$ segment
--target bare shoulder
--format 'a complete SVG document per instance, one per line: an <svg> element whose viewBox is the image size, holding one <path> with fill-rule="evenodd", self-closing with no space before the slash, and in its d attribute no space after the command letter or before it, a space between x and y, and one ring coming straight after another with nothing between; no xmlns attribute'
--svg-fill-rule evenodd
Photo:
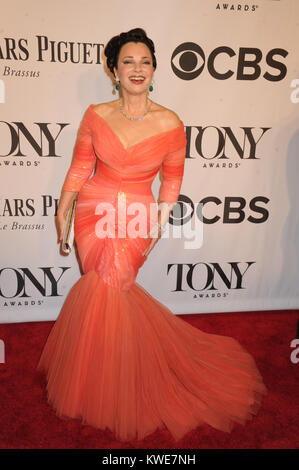
<svg viewBox="0 0 299 470"><path fill-rule="evenodd" d="M180 126L181 122L181 121L177 113L172 110L168 109L167 112L167 120L170 128L172 128Z"/></svg>
<svg viewBox="0 0 299 470"><path fill-rule="evenodd" d="M94 111L104 118L106 117L115 110L116 103L118 103L118 100L111 100L113 101L105 102L94 105Z"/></svg>
<svg viewBox="0 0 299 470"><path fill-rule="evenodd" d="M162 131L166 131L171 130L176 127L180 126L181 122L181 121L179 117L176 112L159 104L155 103L154 103L153 112L156 113L156 118L158 119L162 129Z"/></svg>

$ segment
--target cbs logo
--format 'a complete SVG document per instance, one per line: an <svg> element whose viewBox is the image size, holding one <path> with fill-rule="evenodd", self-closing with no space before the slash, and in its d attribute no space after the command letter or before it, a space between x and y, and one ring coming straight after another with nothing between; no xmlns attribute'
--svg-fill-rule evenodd
<svg viewBox="0 0 299 470"><path fill-rule="evenodd" d="M171 59L171 66L174 74L183 80L193 80L199 76L206 66L209 73L212 77L218 80L225 80L230 78L235 75L236 80L256 80L261 76L262 72L261 62L263 58L263 54L260 49L251 47L240 47L236 52L231 48L227 46L219 46L206 55L204 51L198 44L191 42L186 42L179 45L173 52ZM278 58L284 58L289 54L285 49L277 48L273 48L266 54L264 59L269 68L262 75L266 80L273 81L280 81L286 76L287 70L286 65ZM217 66L217 61L225 59L225 70L220 70ZM274 69L275 73L271 70Z"/></svg>

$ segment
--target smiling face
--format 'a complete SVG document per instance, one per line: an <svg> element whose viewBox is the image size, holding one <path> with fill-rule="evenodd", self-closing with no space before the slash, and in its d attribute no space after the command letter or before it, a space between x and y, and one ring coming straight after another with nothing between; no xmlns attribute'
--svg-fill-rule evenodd
<svg viewBox="0 0 299 470"><path fill-rule="evenodd" d="M153 78L154 70L152 56L149 48L144 43L140 42L135 43L133 42L128 42L121 47L119 54L117 68L114 67L115 76L119 78L122 88L133 94L138 94L147 92Z"/></svg>

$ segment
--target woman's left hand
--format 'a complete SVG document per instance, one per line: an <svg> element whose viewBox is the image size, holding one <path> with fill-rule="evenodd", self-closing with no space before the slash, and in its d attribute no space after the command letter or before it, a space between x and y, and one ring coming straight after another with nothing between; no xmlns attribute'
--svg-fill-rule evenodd
<svg viewBox="0 0 299 470"><path fill-rule="evenodd" d="M147 257L160 238L161 236L161 229L156 225L154 225L147 236L150 240L150 242L147 246L143 253L143 256Z"/></svg>

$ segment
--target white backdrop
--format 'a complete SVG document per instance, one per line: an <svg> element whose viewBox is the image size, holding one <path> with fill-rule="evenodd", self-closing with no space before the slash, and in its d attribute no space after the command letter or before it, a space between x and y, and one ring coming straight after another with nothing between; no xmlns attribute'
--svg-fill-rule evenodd
<svg viewBox="0 0 299 470"><path fill-rule="evenodd" d="M184 239L160 240L139 273L136 281L176 313L197 313L299 308L298 187L299 110L298 30L299 3L295 0L246 2L203 0L123 1L119 0L57 1L45 2L27 0L2 4L0 40L0 152L1 187L0 216L1 251L0 284L0 323L56 319L68 292L80 275L75 251L69 256L60 255L54 219L62 185L71 161L78 126L87 105L116 99L104 62L103 47L112 36L135 27L143 27L156 46L157 67L151 99L177 112L185 125L188 141L184 178L180 194L181 222L185 225L189 214L193 224L200 221L194 210L199 202L203 203L203 245L196 249L186 249ZM152 186L157 197L160 182L158 175Z"/></svg>

